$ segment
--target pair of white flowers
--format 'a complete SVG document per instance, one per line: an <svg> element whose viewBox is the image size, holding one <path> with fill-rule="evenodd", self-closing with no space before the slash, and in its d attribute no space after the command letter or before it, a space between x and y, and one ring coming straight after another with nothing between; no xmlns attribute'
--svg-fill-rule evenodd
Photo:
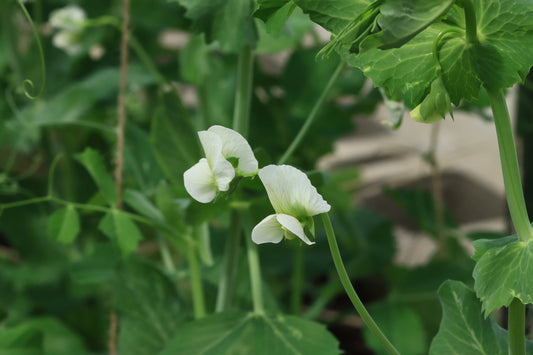
<svg viewBox="0 0 533 355"><path fill-rule="evenodd" d="M276 213L268 216L256 225L252 232L252 239L256 244L267 243L279 243L283 238L292 239L297 237L307 244L313 244L303 229L308 229L313 235L314 231L312 216L330 211L330 206L317 191L308 178L303 172L289 165L270 165L258 170L258 163L248 142L238 133L230 129L220 126L212 126L206 131L198 132L201 144L206 156L184 173L184 182L187 192L196 200L203 203L211 202L219 191L228 191L232 180L237 176L253 176L258 174L267 192L270 201Z"/></svg>
<svg viewBox="0 0 533 355"><path fill-rule="evenodd" d="M82 47L80 38L83 31L83 26L86 19L86 15L83 9L76 5L70 5L65 7L55 10L50 14L49 23L53 28L58 30L55 34L52 40L54 46L63 50L70 55L75 55L81 53Z"/></svg>

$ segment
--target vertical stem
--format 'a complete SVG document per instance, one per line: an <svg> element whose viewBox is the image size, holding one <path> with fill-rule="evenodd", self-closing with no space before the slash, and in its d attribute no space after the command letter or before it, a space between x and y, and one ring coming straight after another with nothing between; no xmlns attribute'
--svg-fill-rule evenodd
<svg viewBox="0 0 533 355"><path fill-rule="evenodd" d="M254 60L253 51L250 46L244 46L239 56L237 75L237 90L235 98L235 106L233 120L233 129L238 132L246 138L248 134L249 120L249 115L251 103L251 96L253 81L253 64Z"/></svg>
<svg viewBox="0 0 533 355"><path fill-rule="evenodd" d="M322 216L322 220L325 228L329 246L334 263L341 282L346 292L355 308L365 323L378 340L389 354L399 355L400 354L384 334L368 312L357 294L353 286L344 266L336 240L333 228L328 214L324 213Z"/></svg>
<svg viewBox="0 0 533 355"><path fill-rule="evenodd" d="M235 287L239 261L239 248L241 240L241 225L239 216L237 212L233 210L231 217L229 236L226 239L226 243L225 247L223 272L222 272L219 280L217 298L215 312L221 312L230 308L232 303L234 287Z"/></svg>
<svg viewBox="0 0 533 355"><path fill-rule="evenodd" d="M513 224L520 240L527 241L533 237L533 233L526 208L519 171L517 156L509 115L504 96L501 90L497 92L489 92L489 97L494 118L496 129L505 188L506 196Z"/></svg>
<svg viewBox="0 0 533 355"><path fill-rule="evenodd" d="M437 233L437 237L439 245L439 254L441 258L445 258L447 254L446 245L446 238L444 220L444 202L442 185L441 172L438 163L436 154L440 122L437 122L432 125L431 130L429 153L432 183L432 192L434 201L434 205Z"/></svg>
<svg viewBox="0 0 533 355"><path fill-rule="evenodd" d="M292 282L291 305L291 309L292 313L299 315L301 312L302 297L303 285L304 264L303 255L303 248L298 245L293 253L293 267Z"/></svg>
<svg viewBox="0 0 533 355"><path fill-rule="evenodd" d="M317 114L325 101L331 90L334 84L339 77L346 64L341 59L341 61L330 78L323 91L318 99L315 103L311 111L304 124L301 128L297 135L289 147L280 159L279 158L278 164L284 164L290 157L301 143L304 137L315 120Z"/></svg>
<svg viewBox="0 0 533 355"><path fill-rule="evenodd" d="M467 42L473 44L478 43L477 32L477 27L475 10L473 4L471 0L462 0L462 4L465 14L465 18L466 36Z"/></svg>
<svg viewBox="0 0 533 355"><path fill-rule="evenodd" d="M194 315L195 319L200 319L206 315L205 302L200 267L196 253L196 246L197 245L193 244L188 247L187 257L189 265L190 278L191 282L192 298L193 303Z"/></svg>
<svg viewBox="0 0 533 355"><path fill-rule="evenodd" d="M252 240L250 235L247 235L246 238L247 252L249 267L250 278L252 291L254 313L259 314L264 314L264 309L262 293L261 276L259 258L256 244Z"/></svg>
<svg viewBox="0 0 533 355"><path fill-rule="evenodd" d="M508 314L509 347L509 355L526 355L525 346L525 306L518 298L514 298L509 307Z"/></svg>
<svg viewBox="0 0 533 355"><path fill-rule="evenodd" d="M118 99L117 108L117 130L116 134L117 138L116 147L116 158L115 175L117 200L116 202L117 208L121 208L122 202L122 182L123 176L125 128L126 123L125 100L125 96L127 81L128 52L129 30L129 18L130 0L123 0L121 49L120 56L120 78Z"/></svg>

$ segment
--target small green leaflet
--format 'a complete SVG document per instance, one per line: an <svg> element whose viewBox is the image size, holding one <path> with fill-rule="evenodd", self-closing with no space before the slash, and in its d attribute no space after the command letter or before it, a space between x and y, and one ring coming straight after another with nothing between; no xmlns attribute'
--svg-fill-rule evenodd
<svg viewBox="0 0 533 355"><path fill-rule="evenodd" d="M100 190L100 191L108 203L112 205L116 204L116 193L114 180L107 170L100 152L91 148L87 148L81 153L76 155L77 160L86 168Z"/></svg>
<svg viewBox="0 0 533 355"><path fill-rule="evenodd" d="M112 239L115 239L123 255L127 255L136 250L139 242L143 238L141 233L133 221L123 212L117 209L113 209L112 212L106 214L98 226L101 231L107 236Z"/></svg>
<svg viewBox="0 0 533 355"><path fill-rule="evenodd" d="M459 281L447 280L441 286L438 292L443 311L443 316L438 333L433 340L430 349L429 355L451 354L472 355L507 355L508 341L507 331L503 329L492 320L483 318L481 312L481 306L473 291ZM526 341L527 354L531 353L533 342Z"/></svg>
<svg viewBox="0 0 533 355"><path fill-rule="evenodd" d="M477 262L473 272L476 292L483 304L483 310L486 318L495 308L509 305L514 298L518 298L525 304L533 303L533 280L531 276L533 272L533 242L527 242L519 241L515 235L497 240L480 240L473 242L476 252L473 257Z"/></svg>
<svg viewBox="0 0 533 355"><path fill-rule="evenodd" d="M69 243L73 242L79 233L80 229L80 225L79 216L75 208L71 204L54 212L48 219L48 232L51 237L62 243Z"/></svg>
<svg viewBox="0 0 533 355"><path fill-rule="evenodd" d="M270 34L276 35L281 31L296 6L292 0L258 0L259 7L253 13L254 17L260 18L265 22L267 31Z"/></svg>
<svg viewBox="0 0 533 355"><path fill-rule="evenodd" d="M263 315L243 312L225 312L208 316L200 320L184 324L160 355L188 354L203 355L236 354L275 355L306 355L310 354L331 355L341 354L337 340L326 330L325 326L309 321L299 317L268 313Z"/></svg>

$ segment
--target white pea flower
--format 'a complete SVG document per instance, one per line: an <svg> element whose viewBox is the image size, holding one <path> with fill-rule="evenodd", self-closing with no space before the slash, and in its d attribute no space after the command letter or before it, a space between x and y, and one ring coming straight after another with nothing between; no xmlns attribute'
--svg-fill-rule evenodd
<svg viewBox="0 0 533 355"><path fill-rule="evenodd" d="M306 235L304 231L305 226L314 234L313 216L330 211L331 207L316 190L305 173L289 165L269 165L259 170L259 176L266 189L270 201L276 213L268 216L256 225L252 231L252 239L256 244L267 243L279 243L284 236L288 239L299 238L308 245L315 244Z"/></svg>
<svg viewBox="0 0 533 355"><path fill-rule="evenodd" d="M58 30L54 36L52 42L58 48L63 50L70 55L75 55L81 52L82 48L80 40L83 30L83 24L86 19L85 13L83 9L75 5L71 5L55 10L51 13L49 21L52 27Z"/></svg>
<svg viewBox="0 0 533 355"><path fill-rule="evenodd" d="M187 191L194 199L202 203L207 203L212 201L215 197L218 191L228 191L231 182L236 175L241 176L251 176L256 174L258 169L258 163L254 155L250 146L244 137L235 131L221 126L216 125L211 127L206 131L197 132L206 157L202 159L184 173L184 184ZM235 167L230 161L234 161Z"/></svg>

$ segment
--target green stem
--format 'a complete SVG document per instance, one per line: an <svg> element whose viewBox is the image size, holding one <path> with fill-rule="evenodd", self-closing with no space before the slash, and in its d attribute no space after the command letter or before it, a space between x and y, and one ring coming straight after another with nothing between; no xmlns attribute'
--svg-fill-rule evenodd
<svg viewBox="0 0 533 355"><path fill-rule="evenodd" d="M293 267L292 282L291 305L291 310L293 314L299 315L301 312L303 284L304 272L304 267L303 248L298 245L293 253Z"/></svg>
<svg viewBox="0 0 533 355"><path fill-rule="evenodd" d="M518 298L514 298L509 307L508 314L509 347L509 355L526 355L525 346L525 306Z"/></svg>
<svg viewBox="0 0 533 355"><path fill-rule="evenodd" d="M353 286L344 266L336 240L333 228L328 213L322 214L322 219L326 232L329 246L330 246L331 253L335 266L341 282L346 292L355 308L365 323L378 340L389 354L394 354L399 355L399 353L396 349L383 333L368 312L358 296Z"/></svg>
<svg viewBox="0 0 533 355"><path fill-rule="evenodd" d="M283 164L289 159L296 149L301 143L304 137L315 120L320 109L324 103L332 88L334 84L339 77L346 65L341 59L341 61L330 78L320 96L314 105L304 124L303 125L297 135L281 158L279 159L278 164Z"/></svg>
<svg viewBox="0 0 533 355"><path fill-rule="evenodd" d="M508 111L504 96L501 90L496 92L489 92L489 97L494 118L496 129L505 188L506 196L512 221L519 239L523 241L527 241L533 238L533 232L528 215L525 203L518 164L517 155Z"/></svg>
<svg viewBox="0 0 533 355"><path fill-rule="evenodd" d="M217 312L225 311L231 307L236 280L239 262L239 248L241 240L241 225L239 216L237 212L233 210L231 217L230 228L228 237L226 239L223 270L219 280L217 298L215 310Z"/></svg>
<svg viewBox="0 0 533 355"><path fill-rule="evenodd" d="M188 258L190 276L192 296L194 315L195 319L200 319L206 315L205 303L205 299L204 295L201 275L201 271L200 267L196 253L196 245L192 244L194 245L189 246L187 253L187 260Z"/></svg>
<svg viewBox="0 0 533 355"><path fill-rule="evenodd" d="M247 253L249 268L250 279L252 292L254 313L259 314L264 314L264 309L262 293L261 277L259 257L257 247L255 243L251 240L251 234L246 236Z"/></svg>
<svg viewBox="0 0 533 355"><path fill-rule="evenodd" d="M250 108L251 104L251 97L253 81L253 64L254 60L253 51L250 46L244 46L239 56L237 75L237 90L235 98L235 106L233 120L233 129L241 134L246 138L248 134Z"/></svg>
<svg viewBox="0 0 533 355"><path fill-rule="evenodd" d="M476 16L475 11L473 4L471 0L462 0L462 5L465 13L465 17L466 37L467 43L474 44L478 43L477 30Z"/></svg>

